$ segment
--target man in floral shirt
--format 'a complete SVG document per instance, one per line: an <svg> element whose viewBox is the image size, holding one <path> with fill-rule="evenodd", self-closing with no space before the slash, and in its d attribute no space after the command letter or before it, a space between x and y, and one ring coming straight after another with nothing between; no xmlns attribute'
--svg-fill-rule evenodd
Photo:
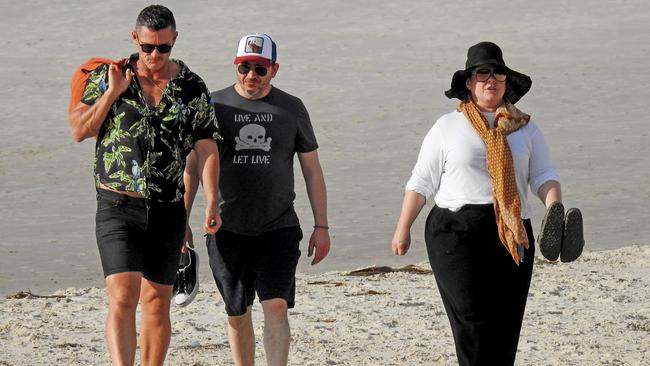
<svg viewBox="0 0 650 366"><path fill-rule="evenodd" d="M184 199L183 173L187 155L194 149L199 160L207 203L203 228L207 232L214 235L222 223L217 208L219 158L216 141L220 139L215 115L205 83L181 61L169 59L177 36L173 14L163 6L152 5L141 11L131 36L139 52L120 63L102 64L89 75L82 98L69 114L72 137L78 142L91 137L96 138L94 174L97 191L96 235L108 292L109 310L106 325L106 336L109 351L114 364L134 364L136 346L135 312L139 301L142 312L140 343L142 364L163 364L171 334L169 306L187 220Z"/></svg>

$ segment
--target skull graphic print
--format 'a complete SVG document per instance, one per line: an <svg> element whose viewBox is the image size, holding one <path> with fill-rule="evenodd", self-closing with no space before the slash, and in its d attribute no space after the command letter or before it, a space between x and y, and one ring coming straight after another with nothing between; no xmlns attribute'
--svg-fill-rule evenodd
<svg viewBox="0 0 650 366"><path fill-rule="evenodd" d="M260 125L254 124L247 124L240 129L239 136L235 137L236 144L235 149L237 151L249 149L257 149L267 151L271 150L271 137L266 137L266 129Z"/></svg>

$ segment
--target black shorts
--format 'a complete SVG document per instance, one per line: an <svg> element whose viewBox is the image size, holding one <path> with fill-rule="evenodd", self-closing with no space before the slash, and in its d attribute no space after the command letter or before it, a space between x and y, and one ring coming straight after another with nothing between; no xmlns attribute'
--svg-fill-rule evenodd
<svg viewBox="0 0 650 366"><path fill-rule="evenodd" d="M246 236L223 230L219 230L216 235L209 235L206 242L211 267L215 281L224 301L227 314L231 316L243 315L253 303L256 291L260 301L278 298L286 300L289 308L293 308L295 303L295 274L300 254L299 243L302 238L302 232L300 227L290 227L276 230L256 236Z"/></svg>
<svg viewBox="0 0 650 366"><path fill-rule="evenodd" d="M153 282L166 285L174 285L186 224L186 213L183 202L169 203L158 203L139 198L134 198L105 190L99 188L97 196L96 234L103 270L105 277L115 273L128 272L141 272L144 278Z"/></svg>

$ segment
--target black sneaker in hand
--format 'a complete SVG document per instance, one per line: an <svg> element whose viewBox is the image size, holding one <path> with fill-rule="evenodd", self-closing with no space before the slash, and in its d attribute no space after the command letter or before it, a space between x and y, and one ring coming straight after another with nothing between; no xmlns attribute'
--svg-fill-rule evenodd
<svg viewBox="0 0 650 366"><path fill-rule="evenodd" d="M173 290L172 299L173 303L177 306L182 307L186 306L192 302L198 292L199 286L198 276L199 274L199 266L198 255L194 249L188 247L187 253L182 253Z"/></svg>

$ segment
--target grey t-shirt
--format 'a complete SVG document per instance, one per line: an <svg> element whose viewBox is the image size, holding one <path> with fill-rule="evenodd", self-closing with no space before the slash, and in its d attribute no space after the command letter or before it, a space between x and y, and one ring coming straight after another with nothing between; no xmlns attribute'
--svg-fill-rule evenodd
<svg viewBox="0 0 650 366"><path fill-rule="evenodd" d="M255 100L249 100L242 97L236 92L234 85L211 94L220 130L223 140L218 141L220 157L220 207L223 223L222 228L242 235L258 235L272 230L300 225L293 204L295 198L293 164L295 152L308 152L316 150L318 146L308 114L301 100L274 87L266 97Z"/></svg>

